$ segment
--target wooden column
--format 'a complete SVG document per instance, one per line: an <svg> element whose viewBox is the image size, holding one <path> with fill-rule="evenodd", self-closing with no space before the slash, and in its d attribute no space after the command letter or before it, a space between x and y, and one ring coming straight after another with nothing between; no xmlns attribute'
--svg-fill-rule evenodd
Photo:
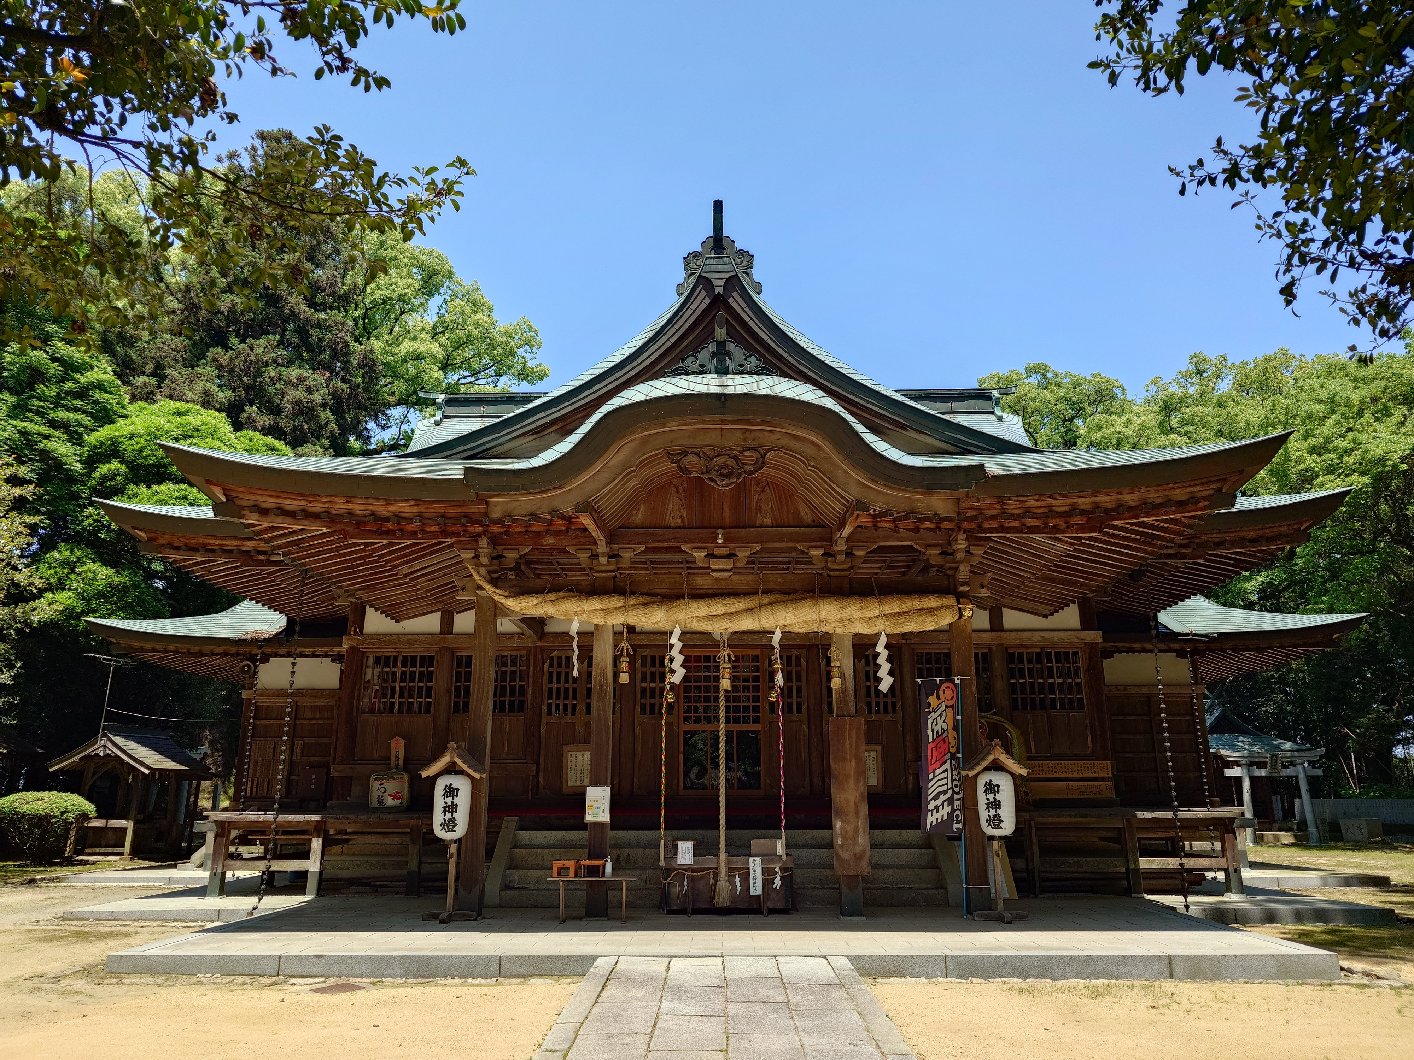
<svg viewBox="0 0 1414 1060"><path fill-rule="evenodd" d="M602 622L594 627L591 686L590 757L589 782L591 786L610 785L612 780L614 743L614 667L613 626ZM607 918L607 884L586 884L585 889L585 917ZM588 824L588 858L601 859L609 856L610 824Z"/></svg>
<svg viewBox="0 0 1414 1060"><path fill-rule="evenodd" d="M470 826L459 850L459 883L455 909L474 911L479 916L483 910L488 830L487 814L490 778L490 747L496 640L496 603L489 595L477 593L476 602L472 673L468 710L467 751L471 758L483 764L489 775L473 782Z"/></svg>
<svg viewBox="0 0 1414 1060"><path fill-rule="evenodd" d="M950 627L952 668L954 676L961 678L962 714L958 730L964 767L979 753L981 741L979 731L973 632L971 614L960 614ZM974 785L964 780L963 787L966 904L969 910L989 907L991 898L988 881L987 840L982 830L975 797Z"/></svg>
<svg viewBox="0 0 1414 1060"><path fill-rule="evenodd" d="M869 825L865 765L865 718L857 712L853 660L853 637L848 634L834 634L831 643L832 659L839 664L842 680L838 688L833 689L834 716L829 719L830 786L834 866L839 881L841 917L864 916L863 877L870 873Z"/></svg>

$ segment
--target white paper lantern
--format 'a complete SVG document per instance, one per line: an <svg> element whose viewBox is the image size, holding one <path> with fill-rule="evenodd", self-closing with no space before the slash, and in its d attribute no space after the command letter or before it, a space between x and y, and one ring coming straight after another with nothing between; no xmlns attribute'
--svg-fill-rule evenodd
<svg viewBox="0 0 1414 1060"><path fill-rule="evenodd" d="M993 837L1003 837L1014 833L1016 825L1016 803L1014 781L1011 773L998 769L989 769L981 772L976 779L976 796L982 830L986 835Z"/></svg>
<svg viewBox="0 0 1414 1060"><path fill-rule="evenodd" d="M460 839L465 836L469 828L472 793L472 781L470 777L460 774L444 774L435 781L433 791L433 830L440 839L449 842Z"/></svg>

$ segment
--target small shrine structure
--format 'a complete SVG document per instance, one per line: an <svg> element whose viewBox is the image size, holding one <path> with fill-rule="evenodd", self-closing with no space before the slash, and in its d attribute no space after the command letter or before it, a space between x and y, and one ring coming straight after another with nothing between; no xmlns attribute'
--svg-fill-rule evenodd
<svg viewBox="0 0 1414 1060"><path fill-rule="evenodd" d="M169 858L184 855L189 824L192 819L199 782L213 777L203 763L185 750L170 733L156 730L105 725L93 739L50 762L48 768L55 773L82 771L77 792L96 806L97 816L87 822L79 842L82 849L92 853L107 852L130 856Z"/></svg>
<svg viewBox="0 0 1414 1060"><path fill-rule="evenodd" d="M1221 764L1223 776L1240 782L1240 797L1245 817L1256 822L1272 822L1284 816L1279 810L1277 784L1283 777L1296 780L1299 817L1306 823L1308 844L1319 845L1322 839L1311 801L1310 778L1321 776L1322 772L1316 765L1324 754L1324 748L1314 748L1259 732L1228 708L1220 708L1207 716L1210 750ZM1249 830L1248 841L1254 844L1258 828L1255 823Z"/></svg>
<svg viewBox="0 0 1414 1060"><path fill-rule="evenodd" d="M1329 647L1362 615L1262 615L1218 606L1201 595L1300 542L1342 503L1345 491L1253 498L1243 488L1281 450L1287 436L1139 451L1038 450L992 389L888 388L821 348L764 302L753 256L725 234L718 203L710 236L685 256L674 302L637 336L550 393L448 395L401 455L340 457L245 455L166 445L168 455L211 505L169 507L100 502L144 550L248 600L221 614L169 620L91 621L117 649L140 659L242 683L245 693L235 799L247 828L284 811L350 829L394 737L405 740L413 816L426 815L432 792L417 772L453 740L485 767L459 865L467 895L483 892L496 822L581 832L588 859L605 859L615 844L608 820L584 825L584 789L612 789L613 830L677 829L684 823L718 823L717 867L748 851L726 849L727 826L795 832L833 836L829 882L794 889L853 914L894 895L871 884L871 830L919 827L920 680L960 677L963 760L996 737L1029 769L1011 858L1036 890L1139 888L1140 857L1228 835L1240 813L1211 776L1202 701L1207 685ZM968 840L968 880L986 880L985 843ZM847 288L848 256L820 280ZM604 913L604 888L588 887L588 905Z"/></svg>

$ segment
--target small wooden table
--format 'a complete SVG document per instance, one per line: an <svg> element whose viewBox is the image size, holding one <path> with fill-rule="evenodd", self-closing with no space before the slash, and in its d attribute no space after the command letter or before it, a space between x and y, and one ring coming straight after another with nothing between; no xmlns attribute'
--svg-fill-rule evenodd
<svg viewBox="0 0 1414 1060"><path fill-rule="evenodd" d="M547 881L559 883L559 921L562 925L566 920L566 884L620 884L621 892L621 923L627 923L627 885L631 882L637 882L637 877L628 877L615 875L606 877L547 877Z"/></svg>

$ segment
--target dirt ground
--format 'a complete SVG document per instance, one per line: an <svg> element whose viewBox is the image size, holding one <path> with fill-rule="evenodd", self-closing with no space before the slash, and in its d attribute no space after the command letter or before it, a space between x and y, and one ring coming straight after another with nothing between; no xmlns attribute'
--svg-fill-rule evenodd
<svg viewBox="0 0 1414 1060"><path fill-rule="evenodd" d="M0 1055L35 1060L101 1057L105 1060L162 1060L166 1058L279 1056L291 1060L304 1057L405 1055L427 1059L476 1056L477 1060L524 1060L533 1053L577 985L577 980L532 980L359 983L231 977L123 976L105 974L102 962L109 952L180 933L184 925L58 921L60 910L130 896L131 889L42 884L0 887L0 933L6 958L0 965Z"/></svg>
<svg viewBox="0 0 1414 1060"><path fill-rule="evenodd" d="M968 983L910 980L876 980L870 985L921 1060L1014 1060L1018 1057L1044 1057L1048 1060L1116 1060L1133 1056L1152 1060L1230 1060L1312 1060L1358 1056L1363 1060L1408 1060L1414 1051L1414 988L1345 984L1313 985L1174 983Z"/></svg>

